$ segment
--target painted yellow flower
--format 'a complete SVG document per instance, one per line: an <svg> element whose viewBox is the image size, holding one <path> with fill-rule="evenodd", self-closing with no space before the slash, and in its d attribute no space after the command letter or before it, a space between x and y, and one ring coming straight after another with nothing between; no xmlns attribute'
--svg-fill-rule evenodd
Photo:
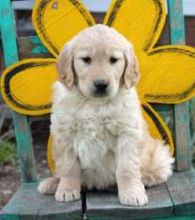
<svg viewBox="0 0 195 220"><path fill-rule="evenodd" d="M138 93L142 103L144 115L149 125L151 134L157 138L162 138L171 145L171 150L173 153L173 143L170 131L164 122L151 106L149 102L172 104L178 103L191 99L195 94L195 49L185 46L167 46L155 47L164 26L166 17L166 13L163 0L113 0L104 20L104 24L115 28L129 39L133 43L139 61L141 74L140 81L137 87ZM2 75L1 82L1 89L2 95L6 103L14 110L22 114L31 115L42 115L50 112L51 102L51 86L57 77L56 70L56 59L63 45L81 30L87 27L95 24L94 19L84 6L78 0L37 0L33 12L33 21L35 29L42 42L53 55L55 58L35 59L31 59L23 60L6 69Z"/></svg>

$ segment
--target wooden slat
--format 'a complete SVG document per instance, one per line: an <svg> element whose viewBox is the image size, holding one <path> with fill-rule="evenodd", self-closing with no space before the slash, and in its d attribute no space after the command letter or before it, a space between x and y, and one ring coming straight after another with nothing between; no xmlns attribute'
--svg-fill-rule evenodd
<svg viewBox="0 0 195 220"><path fill-rule="evenodd" d="M28 36L24 37L19 37L17 38L18 44L19 55L20 59L36 57L36 58L41 57L51 57L51 55L47 49L44 46L41 42L39 38L36 36Z"/></svg>
<svg viewBox="0 0 195 220"><path fill-rule="evenodd" d="M190 170L192 162L191 153L191 147L190 134L189 117L189 102L185 103L183 103L176 106L175 107L175 120L176 124L175 128L176 144L177 148L176 149L176 167L178 171L186 171Z"/></svg>
<svg viewBox="0 0 195 220"><path fill-rule="evenodd" d="M189 216L193 214L194 216L195 214L195 173L194 171L191 171L187 172L180 172L176 173L168 180L167 185L170 195L174 204L174 210L176 215L187 215Z"/></svg>
<svg viewBox="0 0 195 220"><path fill-rule="evenodd" d="M81 219L81 205L80 201L71 202L67 203L60 203L56 201L55 202L54 195L40 195L37 190L37 183L25 183L21 185L21 186L14 196L4 208L3 207L2 213L6 214L7 213L12 213L12 215L19 216L21 220L30 220L34 219L39 220L43 220L43 219L47 220L51 219L52 220L60 219L73 220ZM1 220L1 215L0 218Z"/></svg>
<svg viewBox="0 0 195 220"><path fill-rule="evenodd" d="M31 137L27 119L27 117L20 115L16 112L12 112L14 123L16 137L17 143L17 148L20 166L21 174L21 178L23 182L35 181L37 180L36 175L35 163ZM15 26L13 13L10 0L0 1L0 14L1 20L0 25L1 29L1 35L3 44L3 48L5 63L6 67L18 61L18 56L15 31Z"/></svg>
<svg viewBox="0 0 195 220"><path fill-rule="evenodd" d="M152 107L156 109L158 111L172 111L173 109L173 105L169 104L164 104L152 103Z"/></svg>
<svg viewBox="0 0 195 220"><path fill-rule="evenodd" d="M20 220L19 216L14 214L9 214L9 216L7 216L6 214L4 215L1 210L0 212L0 220Z"/></svg>
<svg viewBox="0 0 195 220"><path fill-rule="evenodd" d="M174 109L175 117L174 115L175 121L175 132L176 154L176 167L178 171L182 171L189 170L191 167L191 160L190 141L190 137L189 116L189 102L177 105L176 104ZM182 0L168 0L168 7L169 15L170 27L171 43L174 44L185 44L185 29L183 12L182 5Z"/></svg>
<svg viewBox="0 0 195 220"><path fill-rule="evenodd" d="M158 218L152 219L153 220L194 220L195 218L195 216L172 216L172 217ZM151 219L147 219L150 220L151 220Z"/></svg>
<svg viewBox="0 0 195 220"><path fill-rule="evenodd" d="M18 158L20 162L20 166L22 178L23 183L24 182L28 182L35 181L37 180L36 173L36 167L34 158L34 154L32 146L31 132L30 129L29 124L26 117L23 116L19 114L15 113L12 112L13 116L14 125L15 129L15 133L17 141L17 148Z"/></svg>
<svg viewBox="0 0 195 220"><path fill-rule="evenodd" d="M173 137L174 139L174 105L157 104L156 104L152 104L152 106L159 114L164 120L168 126L169 128L172 132Z"/></svg>
<svg viewBox="0 0 195 220"><path fill-rule="evenodd" d="M146 191L149 199L149 203L143 207L131 207L121 205L118 198L117 194L111 193L87 193L87 214L90 220L101 219L112 220L116 220L120 219L121 220L126 219L131 220L140 219L144 219L163 216L169 216L173 214L173 205L166 187L164 183L163 185L155 187L150 188Z"/></svg>

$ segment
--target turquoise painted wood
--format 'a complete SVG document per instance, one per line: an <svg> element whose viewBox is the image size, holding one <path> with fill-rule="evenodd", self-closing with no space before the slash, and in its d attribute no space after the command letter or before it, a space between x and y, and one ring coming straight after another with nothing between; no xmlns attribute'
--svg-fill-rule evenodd
<svg viewBox="0 0 195 220"><path fill-rule="evenodd" d="M32 52L33 54L37 54L48 53L48 51L46 47L41 43L40 39L36 36L32 36L30 37L31 39L32 45L33 43L35 47L33 48Z"/></svg>
<svg viewBox="0 0 195 220"><path fill-rule="evenodd" d="M20 220L20 218L19 217L12 214L8 215L10 216L8 218L7 215L2 215L4 214L0 215L0 220ZM0 214L1 214L1 213L0 212Z"/></svg>
<svg viewBox="0 0 195 220"><path fill-rule="evenodd" d="M170 217L158 218L147 218L143 219L142 217L142 220L194 220L195 218L195 216L188 216L190 217L184 216L174 216ZM103 216L99 217L93 219L95 220L111 220L114 218L109 218L109 217L105 219L105 217ZM127 220L129 219L124 219Z"/></svg>
<svg viewBox="0 0 195 220"><path fill-rule="evenodd" d="M23 183L18 190L14 195L7 205L3 208L2 212L6 217L6 213L12 213L12 216L18 216L20 220L33 220L31 219L40 220L46 219L57 220L80 220L81 218L81 206L80 201L75 201L67 203L62 203L56 202L54 196L52 195L45 196L38 193L37 188L38 182L35 182L31 183ZM1 220L1 214L0 216L0 220Z"/></svg>
<svg viewBox="0 0 195 220"><path fill-rule="evenodd" d="M195 219L195 216L172 216L172 217L158 218L156 219L156 217L155 220L193 220ZM154 220L154 219L150 219L150 220Z"/></svg>
<svg viewBox="0 0 195 220"><path fill-rule="evenodd" d="M17 150L19 159L21 174L21 178L22 182L29 182L37 180L35 163L31 137L27 117L19 114L15 112L12 112L17 143ZM15 20L14 18L10 0L4 0L0 2L1 35L3 46L3 50L5 62L5 65L8 66L18 61L18 53L16 41Z"/></svg>
<svg viewBox="0 0 195 220"><path fill-rule="evenodd" d="M176 105L174 107L174 111L175 133L176 155L176 169L179 171L183 171L190 170L191 166L191 159L190 138L190 130L189 109L189 102L187 102L182 104ZM182 4L182 0L168 0L168 7L169 17L170 31L171 43L174 44L185 44L185 29L183 11Z"/></svg>

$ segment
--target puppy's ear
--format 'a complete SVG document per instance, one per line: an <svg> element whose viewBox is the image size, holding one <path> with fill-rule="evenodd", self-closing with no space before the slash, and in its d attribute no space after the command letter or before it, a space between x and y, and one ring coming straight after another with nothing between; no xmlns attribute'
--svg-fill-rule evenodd
<svg viewBox="0 0 195 220"><path fill-rule="evenodd" d="M63 49L60 54L57 61L57 68L59 80L67 87L67 89L71 90L73 86L74 82L73 62L73 58L71 45L69 44L67 44Z"/></svg>
<svg viewBox="0 0 195 220"><path fill-rule="evenodd" d="M126 63L124 71L123 78L124 84L126 89L130 89L130 88L135 86L137 83L139 79L139 72L138 61L134 51L133 47L129 44L125 51L124 56L125 54L125 61Z"/></svg>

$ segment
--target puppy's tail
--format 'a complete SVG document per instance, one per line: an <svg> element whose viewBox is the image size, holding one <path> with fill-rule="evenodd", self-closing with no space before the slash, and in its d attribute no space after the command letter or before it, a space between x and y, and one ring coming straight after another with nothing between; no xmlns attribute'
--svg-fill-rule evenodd
<svg viewBox="0 0 195 220"><path fill-rule="evenodd" d="M169 145L165 145L162 141L153 139L154 138L149 137L149 142L147 143L146 150L143 155L143 160L141 161L144 161L141 167L142 177L142 178L144 185L149 186L157 185L167 181L167 180L172 174L174 159L171 155L170 151L170 147Z"/></svg>

